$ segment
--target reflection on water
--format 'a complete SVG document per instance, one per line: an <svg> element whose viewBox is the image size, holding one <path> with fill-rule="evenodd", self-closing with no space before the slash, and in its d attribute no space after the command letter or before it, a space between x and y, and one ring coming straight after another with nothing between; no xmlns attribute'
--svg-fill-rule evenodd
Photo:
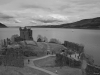
<svg viewBox="0 0 100 75"><path fill-rule="evenodd" d="M79 29L60 29L52 28L54 29L48 28L35 28L31 29L33 30L33 36L34 40L36 40L38 35L41 34L39 35L45 36L50 40L51 38L55 38L59 39L63 44L64 39L65 40L81 44L84 44L85 48L85 52L88 54L92 55L94 57L95 63L95 64L100 65L100 58L99 60L100 54L100 30L93 30ZM1 28L0 31L0 39L4 39L8 37L9 39L12 35L16 34L19 34L19 29L15 28Z"/></svg>

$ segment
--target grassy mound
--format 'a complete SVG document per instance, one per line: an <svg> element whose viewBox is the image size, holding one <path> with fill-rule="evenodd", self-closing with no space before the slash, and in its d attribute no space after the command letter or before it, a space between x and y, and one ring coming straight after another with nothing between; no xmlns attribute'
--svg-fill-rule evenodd
<svg viewBox="0 0 100 75"><path fill-rule="evenodd" d="M23 49L23 51L30 51L36 54L38 55L36 56L43 56L47 54L48 47L49 45L50 50L54 53L59 53L62 49L66 49L65 48L63 45L52 43L40 42L36 42L36 45L30 44L25 44L25 42L22 42L21 45Z"/></svg>
<svg viewBox="0 0 100 75"><path fill-rule="evenodd" d="M55 53L59 53L61 50L66 49L63 45L52 43L48 43L48 44L50 47L51 51L53 51Z"/></svg>

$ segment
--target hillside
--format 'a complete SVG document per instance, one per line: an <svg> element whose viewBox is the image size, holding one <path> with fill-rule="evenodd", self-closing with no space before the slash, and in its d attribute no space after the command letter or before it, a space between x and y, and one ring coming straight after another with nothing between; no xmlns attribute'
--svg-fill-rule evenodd
<svg viewBox="0 0 100 75"><path fill-rule="evenodd" d="M52 25L44 26L46 25L40 26L33 26L31 27L42 28L73 28L86 29L100 29L100 17L96 17L98 18L85 19L81 20L76 22L63 24L59 25Z"/></svg>
<svg viewBox="0 0 100 75"><path fill-rule="evenodd" d="M7 26L1 23L0 24L0 28L4 28L7 27Z"/></svg>
<svg viewBox="0 0 100 75"><path fill-rule="evenodd" d="M73 23L66 24L62 24L61 27L64 28L79 28L92 29L100 29L100 17L96 18L88 19L84 19Z"/></svg>

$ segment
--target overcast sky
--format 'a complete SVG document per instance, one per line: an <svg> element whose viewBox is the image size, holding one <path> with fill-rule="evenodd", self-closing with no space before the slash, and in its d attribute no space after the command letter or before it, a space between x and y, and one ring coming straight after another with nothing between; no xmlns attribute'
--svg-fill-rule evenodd
<svg viewBox="0 0 100 75"><path fill-rule="evenodd" d="M56 24L67 23L77 21L83 19L91 18L100 17L100 0L0 0L0 21L9 25L22 25L24 26L26 24L30 25L34 25L47 24L45 25L52 24Z"/></svg>

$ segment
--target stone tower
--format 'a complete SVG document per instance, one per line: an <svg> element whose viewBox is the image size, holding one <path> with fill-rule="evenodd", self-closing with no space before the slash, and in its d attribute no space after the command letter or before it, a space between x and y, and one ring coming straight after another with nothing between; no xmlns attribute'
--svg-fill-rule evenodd
<svg viewBox="0 0 100 75"><path fill-rule="evenodd" d="M32 30L28 28L25 27L23 28L20 27L19 29L20 31L20 37L24 40L33 40L32 35Z"/></svg>

